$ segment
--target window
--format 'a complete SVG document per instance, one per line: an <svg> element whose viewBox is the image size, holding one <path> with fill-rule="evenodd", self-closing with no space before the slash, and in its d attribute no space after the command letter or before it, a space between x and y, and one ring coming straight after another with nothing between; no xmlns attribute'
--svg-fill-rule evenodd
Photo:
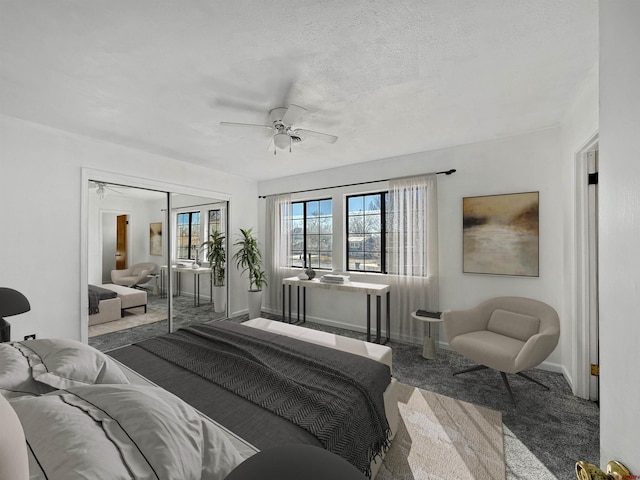
<svg viewBox="0 0 640 480"><path fill-rule="evenodd" d="M219 231L217 232L223 233L222 220L221 211L219 208L214 210L208 210L208 232L209 236L213 234L214 231Z"/></svg>
<svg viewBox="0 0 640 480"><path fill-rule="evenodd" d="M293 202L289 213L291 250L289 266L300 267L308 266L319 269L332 269L333 232L332 223L332 199L327 199L309 201Z"/></svg>
<svg viewBox="0 0 640 480"><path fill-rule="evenodd" d="M347 271L362 271L382 273L386 273L386 260L385 256L386 236L386 207L388 199L388 192L347 196Z"/></svg>
<svg viewBox="0 0 640 480"><path fill-rule="evenodd" d="M196 251L201 244L200 225L200 212L177 213L177 259L191 259L195 260L196 256Z"/></svg>

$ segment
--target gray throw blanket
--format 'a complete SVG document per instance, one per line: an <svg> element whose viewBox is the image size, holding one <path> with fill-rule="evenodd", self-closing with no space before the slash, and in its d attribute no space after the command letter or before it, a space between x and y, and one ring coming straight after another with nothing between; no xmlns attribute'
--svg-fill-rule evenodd
<svg viewBox="0 0 640 480"><path fill-rule="evenodd" d="M248 400L296 424L316 436L326 449L343 457L370 477L370 462L388 448L390 431L384 410L383 393L390 382L390 371L388 366L364 357L327 348L231 322L220 321L213 324L203 324L181 329L174 333L142 341L136 345L203 377Z"/></svg>
<svg viewBox="0 0 640 480"><path fill-rule="evenodd" d="M99 301L105 299L114 298L117 296L116 292L93 285L88 285L89 312L89 315L91 315L99 313Z"/></svg>

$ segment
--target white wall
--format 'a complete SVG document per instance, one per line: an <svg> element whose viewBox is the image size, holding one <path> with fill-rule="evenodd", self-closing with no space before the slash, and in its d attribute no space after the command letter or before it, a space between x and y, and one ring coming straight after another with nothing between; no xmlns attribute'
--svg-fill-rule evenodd
<svg viewBox="0 0 640 480"><path fill-rule="evenodd" d="M376 161L259 183L259 194L264 195L334 185L383 179L455 168L457 172L451 176L438 176L439 237L440 247L440 310L468 308L487 298L503 295L517 295L535 298L551 305L561 313L564 303L563 270L563 209L558 207L563 202L565 185L574 178L562 178L567 172L558 168L561 153L560 128L552 128L518 136ZM540 276L536 278L462 274L462 197L471 196L523 192L540 191ZM314 290L307 293L309 316L321 321L363 326L366 314L365 301L348 294ZM364 187L309 193L308 198L330 194L339 202L346 191L363 191L369 187ZM561 371L561 351L557 348L545 364L545 368ZM384 283L384 275L352 275L352 279ZM342 231L343 220L334 221L334 242L342 242ZM570 328L565 328L566 318L561 318L563 335L571 335ZM262 204L260 214L264 217L264 209ZM380 184L369 188L380 189Z"/></svg>
<svg viewBox="0 0 640 480"><path fill-rule="evenodd" d="M636 0L601 0L600 5L600 210L600 332L601 387L600 458L602 466L612 459L617 459L627 466L633 474L640 475L640 253L638 246L640 237L640 80L640 3Z"/></svg>
<svg viewBox="0 0 640 480"><path fill-rule="evenodd" d="M31 303L31 311L11 319L13 339L22 339L24 335L35 333L40 337L81 338L82 303L87 301L81 298L81 275L87 276L87 260L81 258L81 251L87 247L81 244L81 224L87 220L81 218L82 174L83 167L130 176L148 182L164 182L187 190L191 188L224 193L230 197L230 227L231 231L257 224L257 188L255 182L109 143L98 141L5 116L0 116L0 240L0 285L12 287L24 293ZM233 287L242 281L235 270L230 268L230 313L246 310L246 290Z"/></svg>

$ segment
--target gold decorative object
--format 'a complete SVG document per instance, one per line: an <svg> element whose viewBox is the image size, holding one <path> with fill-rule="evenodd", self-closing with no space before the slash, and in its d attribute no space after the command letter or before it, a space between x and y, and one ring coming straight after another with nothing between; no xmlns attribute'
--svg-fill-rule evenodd
<svg viewBox="0 0 640 480"><path fill-rule="evenodd" d="M578 480L623 480L635 478L625 466L619 462L615 461L610 461L607 465L607 473L603 472L600 468L593 464L582 461L577 461L575 468Z"/></svg>

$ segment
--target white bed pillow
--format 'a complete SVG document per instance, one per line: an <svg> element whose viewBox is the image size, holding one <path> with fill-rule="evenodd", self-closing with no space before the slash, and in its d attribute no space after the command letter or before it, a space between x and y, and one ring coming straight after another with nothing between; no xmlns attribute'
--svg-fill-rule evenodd
<svg viewBox="0 0 640 480"><path fill-rule="evenodd" d="M50 386L39 382L33 379L29 362L25 356L14 344L8 343L0 343L0 394L6 398L13 398L26 395L29 396L36 396L56 390L57 389Z"/></svg>
<svg viewBox="0 0 640 480"><path fill-rule="evenodd" d="M243 459L220 428L205 418L185 402L162 388L137 385L95 385L84 387L75 387L37 397L21 397L10 401L22 423L29 448L31 480L45 478L52 479L96 478L104 479L155 478L183 480L200 479L222 480Z"/></svg>
<svg viewBox="0 0 640 480"><path fill-rule="evenodd" d="M67 339L35 339L11 344L25 356L31 369L31 375L34 380L58 389L95 384L129 384L128 379L113 360L101 352L91 346L78 341Z"/></svg>

